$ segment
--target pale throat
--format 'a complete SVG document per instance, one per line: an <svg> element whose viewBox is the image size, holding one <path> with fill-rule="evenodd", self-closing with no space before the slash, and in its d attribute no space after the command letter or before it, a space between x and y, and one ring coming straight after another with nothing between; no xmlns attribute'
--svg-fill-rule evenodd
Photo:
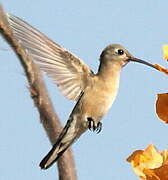
<svg viewBox="0 0 168 180"><path fill-rule="evenodd" d="M107 83L110 87L110 85L113 86L120 84L119 83L121 68L122 68L120 64L116 63L108 62L110 63L102 64L100 65L99 72L97 74L100 80L103 80L106 85Z"/></svg>
<svg viewBox="0 0 168 180"><path fill-rule="evenodd" d="M120 76L121 66L120 66L117 64L111 63L107 63L109 64L101 64L99 71L97 75L99 84L99 89L101 86L101 94L103 109L103 114L107 112L113 103L116 97L118 91L119 85Z"/></svg>

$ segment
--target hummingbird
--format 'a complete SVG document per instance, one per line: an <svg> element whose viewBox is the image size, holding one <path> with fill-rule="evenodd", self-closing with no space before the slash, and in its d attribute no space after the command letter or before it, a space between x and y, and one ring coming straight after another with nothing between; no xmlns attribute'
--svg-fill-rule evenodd
<svg viewBox="0 0 168 180"><path fill-rule="evenodd" d="M119 44L112 44L107 46L102 52L99 59L100 64L97 73L95 73L81 60L74 55L55 43L46 36L26 22L15 16L8 14L7 17L14 36L18 42L32 60L38 65L40 69L48 75L58 87L58 88L67 99L77 101L70 115L66 124L52 148L39 164L42 169L48 169L53 163L57 161L62 154L86 131L89 129L98 133L101 131L102 127L101 119L107 112L109 110L115 99L119 88L120 74L122 68L130 62L134 62L141 63L156 69L151 63L134 57L129 51Z"/></svg>

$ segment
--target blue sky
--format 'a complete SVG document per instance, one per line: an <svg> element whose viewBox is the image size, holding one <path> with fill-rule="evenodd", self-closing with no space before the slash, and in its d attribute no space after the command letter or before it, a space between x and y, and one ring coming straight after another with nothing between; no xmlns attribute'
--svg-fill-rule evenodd
<svg viewBox="0 0 168 180"><path fill-rule="evenodd" d="M103 48L111 43L119 43L123 45L135 56L153 63L157 63L167 67L166 62L162 60L162 53L161 46L168 43L168 34L167 13L168 1L164 0L160 1L146 0L137 1L131 0L123 1L103 0L81 1L77 0L69 1L64 0L60 1L44 1L16 0L18 1L1 0L6 11L14 14L25 20L59 44L78 56L95 71L97 70L99 56ZM108 114L103 119L103 131L97 135L89 131L82 136L73 146L77 172L79 180L94 180L109 179L122 180L126 179L133 180L138 179L131 170L130 165L124 160L129 156L131 152L137 149L143 149L150 143L154 144L159 150L168 149L167 135L168 127L157 119L154 109L154 104L157 93L167 92L168 85L168 81L166 76L152 69L140 64L130 63L122 70L119 93L116 100ZM46 171L42 171L38 166L41 159L51 147L47 137L39 121L39 115L29 95L28 88L28 84L18 60L12 51L4 41L0 38L0 48L7 51L1 50L0 73L1 90L0 97L1 102L0 107L1 118L0 123L0 156L1 160L0 167L0 179L6 180L37 179L56 179L55 165ZM56 110L63 124L65 123L75 103L66 100L59 92L55 85L46 76L45 78L49 93L51 96Z"/></svg>

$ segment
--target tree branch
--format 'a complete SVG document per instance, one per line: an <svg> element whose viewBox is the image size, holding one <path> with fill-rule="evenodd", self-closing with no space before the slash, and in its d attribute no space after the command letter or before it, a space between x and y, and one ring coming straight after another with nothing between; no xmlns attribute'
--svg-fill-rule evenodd
<svg viewBox="0 0 168 180"><path fill-rule="evenodd" d="M31 96L39 112L41 122L49 138L51 143L54 144L62 128L59 120L55 112L52 104L47 92L45 85L43 81L39 70L37 66L33 63L31 59L21 47L13 35L5 14L4 14L2 6L0 6L0 31L5 40L7 41L14 51L19 59L22 66L26 75L27 79L29 83L29 88ZM62 180L77 180L74 162L71 151L69 148L62 156L58 161L57 166L58 164L59 179Z"/></svg>

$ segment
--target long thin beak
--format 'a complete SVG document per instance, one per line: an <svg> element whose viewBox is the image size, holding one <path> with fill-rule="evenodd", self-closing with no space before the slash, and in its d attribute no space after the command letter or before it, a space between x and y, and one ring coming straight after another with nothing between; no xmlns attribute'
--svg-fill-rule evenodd
<svg viewBox="0 0 168 180"><path fill-rule="evenodd" d="M150 63L143 60L136 58L132 57L128 60L135 62L141 63L151 67L157 70L158 70L154 65Z"/></svg>

